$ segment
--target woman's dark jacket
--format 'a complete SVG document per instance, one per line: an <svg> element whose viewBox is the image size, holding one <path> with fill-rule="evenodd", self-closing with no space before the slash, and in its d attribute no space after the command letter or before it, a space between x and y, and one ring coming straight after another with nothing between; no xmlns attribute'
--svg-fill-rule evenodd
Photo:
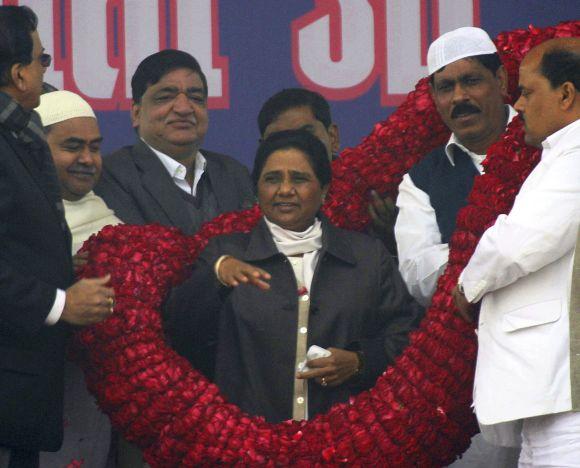
<svg viewBox="0 0 580 468"><path fill-rule="evenodd" d="M169 337L176 349L199 367L210 367L216 329L219 329L215 373L215 381L228 399L250 414L264 416L270 423L291 419L295 364L298 305L297 285L292 268L285 256L278 251L265 223L262 219L250 233L238 233L215 237L202 254L191 278L173 292L166 308ZM335 403L347 401L350 395L373 386L376 379L407 344L409 331L416 327L423 311L411 298L393 261L380 241L359 233L336 228L323 218L323 244L310 290L311 304L308 328L308 346L314 345L360 351L364 352L364 367L359 377L338 387L323 387L310 380L308 398L309 416L326 411ZM228 254L266 270L272 277L268 292L246 284L229 289L217 284L213 268L216 259L223 254Z"/></svg>

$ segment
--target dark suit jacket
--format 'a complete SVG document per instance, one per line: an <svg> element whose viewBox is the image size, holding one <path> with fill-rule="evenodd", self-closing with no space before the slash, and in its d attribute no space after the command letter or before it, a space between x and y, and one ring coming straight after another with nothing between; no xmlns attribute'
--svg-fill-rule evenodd
<svg viewBox="0 0 580 468"><path fill-rule="evenodd" d="M0 446L30 450L57 450L62 442L63 419L62 408L64 353L69 330L66 325L45 326L44 322L53 304L57 288L66 289L74 279L70 252L70 234L56 208L55 203L60 200L57 181L48 178L55 177L42 172L39 164L6 128L0 127Z"/></svg>
<svg viewBox="0 0 580 468"><path fill-rule="evenodd" d="M118 217L126 223L139 225L153 223L177 227L187 234L193 234L199 229L200 223L195 220L191 212L191 208L161 162L145 143L140 140L134 146L122 148L104 158L103 171L100 181L95 190L115 212ZM202 150L202 154L207 160L206 172L217 200L220 213L233 211L251 207L254 203L253 185L250 179L248 171L242 164L227 156Z"/></svg>
<svg viewBox="0 0 580 468"><path fill-rule="evenodd" d="M265 416L267 421L276 422L291 418L295 368L298 298L295 276L287 258L277 250L263 219L250 233L236 233L211 239L189 280L173 290L165 305L166 329L177 351L189 359L195 358L194 352L210 354L219 316L215 381L228 399L250 414ZM308 386L308 407L310 416L327 411L334 403L347 401L352 394L373 386L376 379L408 343L408 333L418 325L424 311L409 295L396 266L380 241L362 234L337 228L323 219L323 245L311 286L307 346L314 345L364 351L365 363L358 379L336 387L322 387L314 383ZM270 289L265 292L253 286L241 285L235 288L219 287L213 271L214 260L223 254L228 254L264 269L271 274Z"/></svg>

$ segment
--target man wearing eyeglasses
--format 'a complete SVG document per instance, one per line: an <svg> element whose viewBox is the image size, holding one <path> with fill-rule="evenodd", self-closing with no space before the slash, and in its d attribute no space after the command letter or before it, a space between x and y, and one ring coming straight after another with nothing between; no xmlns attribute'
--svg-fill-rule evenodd
<svg viewBox="0 0 580 468"><path fill-rule="evenodd" d="M38 467L39 451L57 451L62 443L63 423L63 375L65 348L71 325L85 325L99 322L113 313L114 290L106 286L110 277L82 280L74 284L69 230L65 220L59 186L51 156L37 114L31 111L39 104L44 72L50 63L50 56L44 52L38 33L36 16L28 7L0 6L0 145L0 468Z"/></svg>

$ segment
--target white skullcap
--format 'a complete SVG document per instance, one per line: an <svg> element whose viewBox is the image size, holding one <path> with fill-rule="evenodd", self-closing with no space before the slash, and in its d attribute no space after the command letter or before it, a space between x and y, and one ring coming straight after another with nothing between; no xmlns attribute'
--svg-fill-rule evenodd
<svg viewBox="0 0 580 468"><path fill-rule="evenodd" d="M497 53L497 49L487 33L482 29L474 27L462 27L446 33L437 38L429 47L427 58L429 75L431 75L443 67L451 63L464 58L473 56Z"/></svg>
<svg viewBox="0 0 580 468"><path fill-rule="evenodd" d="M77 117L91 117L96 119L93 109L83 98L76 94L65 90L60 90L40 95L40 104L35 110L40 115L43 126L47 126Z"/></svg>

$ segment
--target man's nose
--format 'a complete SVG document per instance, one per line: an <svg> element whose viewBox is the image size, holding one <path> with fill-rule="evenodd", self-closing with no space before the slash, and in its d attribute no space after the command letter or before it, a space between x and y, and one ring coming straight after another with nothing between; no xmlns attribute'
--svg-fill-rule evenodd
<svg viewBox="0 0 580 468"><path fill-rule="evenodd" d="M79 162L86 165L92 165L94 164L93 155L88 145L86 145L80 150L79 154L78 161Z"/></svg>
<svg viewBox="0 0 580 468"><path fill-rule="evenodd" d="M522 96L520 96L514 105L514 108L518 113L523 114L523 109Z"/></svg>
<svg viewBox="0 0 580 468"><path fill-rule="evenodd" d="M193 112L193 106L191 101L185 93L179 93L175 98L173 108L176 112L181 113L189 113Z"/></svg>
<svg viewBox="0 0 580 468"><path fill-rule="evenodd" d="M460 102L465 101L469 99L469 95L461 83L456 83L453 90L453 102Z"/></svg>

